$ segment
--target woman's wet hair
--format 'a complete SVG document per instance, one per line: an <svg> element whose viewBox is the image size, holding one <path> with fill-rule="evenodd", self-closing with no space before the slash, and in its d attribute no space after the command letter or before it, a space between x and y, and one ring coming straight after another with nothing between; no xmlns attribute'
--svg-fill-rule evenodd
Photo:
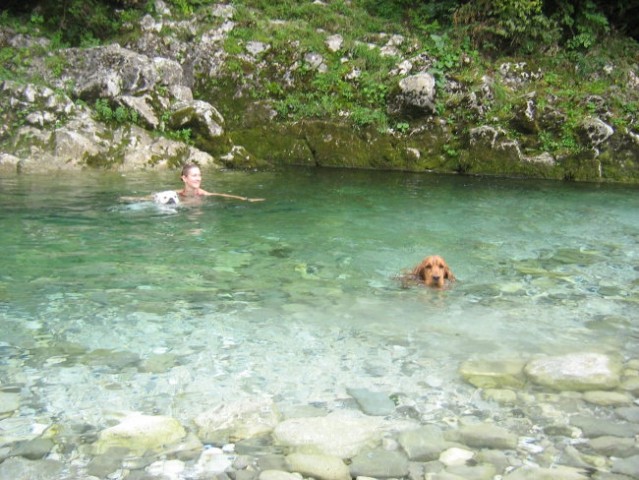
<svg viewBox="0 0 639 480"><path fill-rule="evenodd" d="M184 165L181 172L181 176L188 176L188 173L194 168L198 168L199 170L199 166L197 164L193 163L189 163Z"/></svg>

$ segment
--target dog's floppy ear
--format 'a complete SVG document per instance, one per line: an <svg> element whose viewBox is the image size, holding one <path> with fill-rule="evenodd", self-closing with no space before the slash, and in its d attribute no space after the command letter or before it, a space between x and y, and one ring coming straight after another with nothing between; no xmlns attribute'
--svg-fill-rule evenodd
<svg viewBox="0 0 639 480"><path fill-rule="evenodd" d="M424 282L426 278L425 273L425 269L426 261L424 260L417 266L413 269L412 274L414 277L418 278Z"/></svg>
<svg viewBox="0 0 639 480"><path fill-rule="evenodd" d="M453 273L447 265L446 265L445 269L445 273L444 278L448 279L450 282L454 282L456 279L456 278Z"/></svg>

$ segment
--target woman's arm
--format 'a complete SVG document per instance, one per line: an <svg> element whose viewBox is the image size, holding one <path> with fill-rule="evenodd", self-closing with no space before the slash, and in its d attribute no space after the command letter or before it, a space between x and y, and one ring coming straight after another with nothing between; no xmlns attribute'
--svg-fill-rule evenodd
<svg viewBox="0 0 639 480"><path fill-rule="evenodd" d="M202 190L201 193L202 195L211 196L219 196L227 198L231 198L240 200L245 201L254 202L259 201L263 201L266 199L260 198L252 198L239 196L228 194L213 192L209 192Z"/></svg>

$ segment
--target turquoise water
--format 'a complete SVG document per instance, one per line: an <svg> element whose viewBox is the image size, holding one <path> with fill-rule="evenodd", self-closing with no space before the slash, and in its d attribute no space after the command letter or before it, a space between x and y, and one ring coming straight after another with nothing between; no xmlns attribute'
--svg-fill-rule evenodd
<svg viewBox="0 0 639 480"><path fill-rule="evenodd" d="M409 396L425 411L468 398L473 390L458 377L457 368L466 359L508 359L580 351L620 352L625 358L639 357L639 190L635 187L397 173L298 169L272 172L204 172L206 189L267 199L257 204L210 197L197 205L165 210L146 202L124 203L118 197L180 187L176 173L66 173L44 176L3 176L0 180L0 330L0 388L19 393L19 407L12 415L40 423L85 422L102 427L111 414L127 411L172 415L186 422L207 409L243 398L268 397L283 405L335 404L348 397L346 388L361 387ZM397 276L434 252L445 257L459 282L442 292L420 287L402 288Z"/></svg>

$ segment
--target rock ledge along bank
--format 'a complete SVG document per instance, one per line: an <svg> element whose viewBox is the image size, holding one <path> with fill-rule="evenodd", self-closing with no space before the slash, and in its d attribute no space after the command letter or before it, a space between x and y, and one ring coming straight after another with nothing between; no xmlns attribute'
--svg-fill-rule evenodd
<svg viewBox="0 0 639 480"><path fill-rule="evenodd" d="M375 31L360 42L383 59L392 59L395 66L379 84L385 93L382 113L392 120L386 129L365 122L354 129L355 111L343 110L338 117L292 117L282 112L281 97L287 93L303 92L333 69L346 72L339 79L343 88L356 95L366 87L360 61L342 36L324 32L324 43L311 52L295 37L281 46L272 31L287 26L284 20L273 21L260 31L261 40L240 41L235 49L226 49L241 22L233 5L215 4L197 10L191 17L178 19L167 3L156 0L154 14L147 14L132 28L127 42L89 48L51 49L51 41L0 27L0 40L12 48L28 51L29 59L18 79L6 80L0 85L0 170L30 172L92 167L125 170L173 168L185 163L247 169L294 165L496 175L576 180L639 183L639 133L626 116L616 113L612 105L620 104L617 95L634 98L639 79L637 68L607 65L591 75L615 85L607 94L589 95L562 103L543 80L558 73L545 72L522 61L503 62L480 76L481 66L476 67L477 78L464 81L451 75L437 80L431 71L438 58L434 52L415 52L413 39ZM495 118L496 97L508 95L508 120ZM472 66L473 58L461 55L460 64ZM331 8L325 2L314 2L310 8ZM570 135L564 131L570 117Z"/></svg>

